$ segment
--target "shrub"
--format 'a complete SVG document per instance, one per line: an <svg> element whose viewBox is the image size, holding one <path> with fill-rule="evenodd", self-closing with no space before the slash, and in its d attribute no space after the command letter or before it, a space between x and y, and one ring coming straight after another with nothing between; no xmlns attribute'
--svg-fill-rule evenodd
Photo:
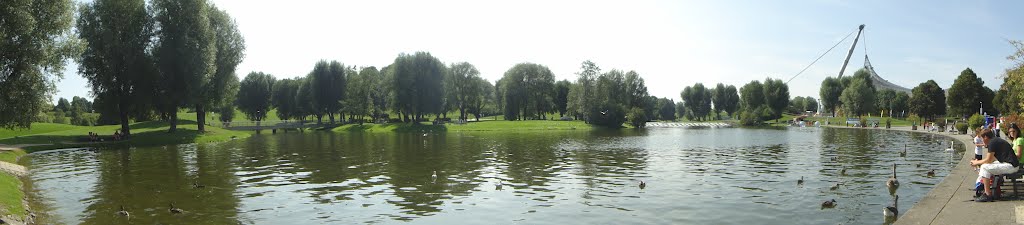
<svg viewBox="0 0 1024 225"><path fill-rule="evenodd" d="M912 125L921 125L922 123L921 118L915 114L911 114L911 115L907 117L907 121L913 122L912 123Z"/></svg>
<svg viewBox="0 0 1024 225"><path fill-rule="evenodd" d="M644 128L646 123L648 119L645 112L640 108L634 107L628 112L626 117L631 125L636 128Z"/></svg>
<svg viewBox="0 0 1024 225"><path fill-rule="evenodd" d="M984 125L984 117L979 114L973 114L968 120L968 125L970 130L975 130L980 127Z"/></svg>
<svg viewBox="0 0 1024 225"><path fill-rule="evenodd" d="M748 110L744 110L744 111L740 113L740 125L745 126L756 126L761 125L761 121L759 116L756 114Z"/></svg>
<svg viewBox="0 0 1024 225"><path fill-rule="evenodd" d="M32 122L47 123L49 123L53 121L52 113L41 112L34 117Z"/></svg>
<svg viewBox="0 0 1024 225"><path fill-rule="evenodd" d="M968 124L966 123L962 123L962 122L960 123L955 123L955 126L957 130L958 130L960 134L966 134L968 130Z"/></svg>

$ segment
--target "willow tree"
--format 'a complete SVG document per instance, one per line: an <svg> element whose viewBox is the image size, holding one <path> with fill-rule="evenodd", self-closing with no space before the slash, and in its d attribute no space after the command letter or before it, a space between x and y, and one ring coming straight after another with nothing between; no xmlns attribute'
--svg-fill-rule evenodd
<svg viewBox="0 0 1024 225"><path fill-rule="evenodd" d="M153 66L151 56L146 52L152 39L154 26L152 18L146 8L145 0L97 0L90 3L83 3L79 9L77 28L79 36L86 44L79 60L78 70L89 83L93 94L101 96L117 111L118 121L121 126L121 132L127 139L131 136L129 121L130 112L139 108L140 104L148 99L153 83Z"/></svg>
<svg viewBox="0 0 1024 225"><path fill-rule="evenodd" d="M405 115L404 120L410 123L416 123L422 119L424 114L433 113L440 113L443 95L443 75L446 68L444 64L429 53L425 52L418 52L414 54L400 54L393 63L390 69L389 82L394 94L393 97L395 108Z"/></svg>
<svg viewBox="0 0 1024 225"><path fill-rule="evenodd" d="M453 105L459 110L460 114L459 119L463 120L467 120L466 111L468 107L480 97L481 87L476 80L480 78L480 73L475 66L467 62L452 63L448 71L448 75L445 81L446 92L451 98L452 102L448 103Z"/></svg>
<svg viewBox="0 0 1024 225"><path fill-rule="evenodd" d="M229 88L232 81L237 82L236 67L240 64L244 57L245 44L244 39L238 30L234 21L226 11L220 10L214 6L210 5L209 11L209 19L215 53L213 61L214 65L214 70L212 74L203 78L210 81L201 83L205 86L200 87L195 106L197 117L198 131L205 131L206 108L217 108L224 109L234 103L226 100L232 100L231 96L237 95L231 90L238 90Z"/></svg>
<svg viewBox="0 0 1024 225"><path fill-rule="evenodd" d="M167 114L167 120L171 123L168 132L175 132L177 128L177 109L189 103L196 104L204 100L203 88L207 86L210 77L216 70L215 64L216 50L215 36L211 27L208 3L204 0L153 0L152 7L158 27L154 55L161 75L160 80L161 111Z"/></svg>
<svg viewBox="0 0 1024 225"><path fill-rule="evenodd" d="M0 128L29 128L34 117L50 105L50 97L54 90L54 82L62 77L65 60L73 57L81 52L80 44L71 31L74 12L72 0L0 0Z"/></svg>
<svg viewBox="0 0 1024 225"><path fill-rule="evenodd" d="M272 75L259 72L251 72L241 81L237 97L238 108L246 115L247 119L254 121L260 121L265 118L271 106L271 98L275 79Z"/></svg>

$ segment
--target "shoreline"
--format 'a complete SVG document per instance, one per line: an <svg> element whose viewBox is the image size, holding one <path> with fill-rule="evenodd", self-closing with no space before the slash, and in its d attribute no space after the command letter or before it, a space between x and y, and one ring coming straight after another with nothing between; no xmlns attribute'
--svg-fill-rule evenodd
<svg viewBox="0 0 1024 225"><path fill-rule="evenodd" d="M946 176L923 197L908 209L901 209L903 212L893 224L1015 224L1024 223L1024 218L1018 218L1024 215L1016 212L1024 209L1024 201L1020 201L1021 197L1012 197L1008 195L1013 189L1004 188L1003 200L993 202L981 203L973 202L974 191L971 191L974 187L977 174L969 165L970 160L974 158L973 154L969 154L970 148L973 144L973 138L965 134L942 132L931 132L923 129L913 130L908 126L895 126L890 129L880 128L878 129L935 134L955 139L965 146L965 154ZM839 126L827 126L833 128L862 129L877 129Z"/></svg>

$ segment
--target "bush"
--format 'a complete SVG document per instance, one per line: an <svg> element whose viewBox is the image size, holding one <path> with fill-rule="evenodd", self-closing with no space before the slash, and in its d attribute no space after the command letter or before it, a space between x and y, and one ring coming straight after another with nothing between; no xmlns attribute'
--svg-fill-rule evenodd
<svg viewBox="0 0 1024 225"><path fill-rule="evenodd" d="M606 103L599 107L595 107L590 115L595 115L591 122L595 125L612 128L620 128L626 120L626 114L624 106Z"/></svg>
<svg viewBox="0 0 1024 225"><path fill-rule="evenodd" d="M968 119L968 125L970 130L975 130L980 127L984 125L984 117L977 113L973 115Z"/></svg>
<svg viewBox="0 0 1024 225"><path fill-rule="evenodd" d="M63 111L58 110L54 112L52 123L63 124L69 124L69 120L65 117L65 115Z"/></svg>
<svg viewBox="0 0 1024 225"><path fill-rule="evenodd" d="M41 112L34 117L32 122L47 123L49 123L53 121L52 113L49 113Z"/></svg>
<svg viewBox="0 0 1024 225"><path fill-rule="evenodd" d="M956 123L955 126L957 130L958 130L960 134L966 134L968 131L968 124L966 123Z"/></svg>
<svg viewBox="0 0 1024 225"><path fill-rule="evenodd" d="M740 113L740 125L745 126L757 126L761 125L761 121L759 115L746 110L744 110L744 111Z"/></svg>
<svg viewBox="0 0 1024 225"><path fill-rule="evenodd" d="M921 125L922 123L921 118L915 114L913 114L907 117L907 121L913 122L912 123L912 125L916 125L914 126Z"/></svg>
<svg viewBox="0 0 1024 225"><path fill-rule="evenodd" d="M645 112L641 108L633 107L627 114L627 118L631 125L636 128L644 128L646 123L648 119Z"/></svg>

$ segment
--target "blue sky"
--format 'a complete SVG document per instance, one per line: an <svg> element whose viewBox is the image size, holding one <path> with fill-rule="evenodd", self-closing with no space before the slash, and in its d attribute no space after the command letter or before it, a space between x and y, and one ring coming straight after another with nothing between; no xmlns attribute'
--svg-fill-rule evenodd
<svg viewBox="0 0 1024 225"><path fill-rule="evenodd" d="M652 95L677 99L682 88L699 82L712 86L717 83L740 86L752 80L763 80L767 77L787 80L862 23L867 26L845 74L851 74L863 65L864 45L875 69L886 80L910 88L931 78L947 89L963 68L971 67L991 88L998 88L1002 81L995 78L1012 64L1004 58L1014 51L1006 39L1023 40L1024 36L1020 21L1024 21L1024 1L847 1L820 0L804 1L525 1L503 2L481 1L290 1L268 1L214 0L217 6L228 11L236 20L247 42L247 56L238 69L240 78L253 71L267 72L281 79L305 75L319 59L337 60L347 65L383 67L389 64L402 52L428 51L446 63L468 61L480 69L483 77L493 82L512 66L522 62L540 63L552 69L558 79L574 80L581 61L590 59L604 69L636 70L645 80ZM851 37L790 83L791 96L818 96L819 83L827 76L836 76L852 41ZM77 68L72 62L58 84L54 102L60 97L89 96L88 83L75 72Z"/></svg>

